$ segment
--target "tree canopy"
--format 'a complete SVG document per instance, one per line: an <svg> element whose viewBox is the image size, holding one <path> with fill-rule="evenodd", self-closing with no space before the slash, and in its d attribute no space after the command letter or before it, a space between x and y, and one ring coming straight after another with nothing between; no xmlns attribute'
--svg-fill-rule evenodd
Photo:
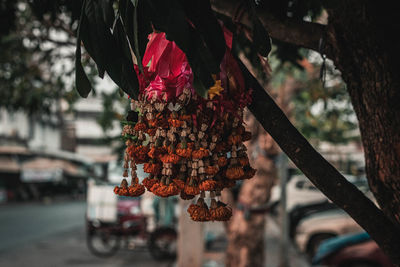
<svg viewBox="0 0 400 267"><path fill-rule="evenodd" d="M82 44L96 64L98 75L102 78L106 72L122 90L132 97L136 97L138 92L138 80L132 65L136 62L140 71L148 34L153 31L162 31L184 51L195 74L195 88L199 95L204 95L212 83L212 75L218 72L225 46L220 20L238 37L243 36L252 44L252 50L257 52L261 64L270 51L270 41L278 46L276 54L283 60L298 64L301 57L300 48L311 49L332 60L340 72L358 119L365 154L367 175L370 186L378 202L379 208L370 201L314 150L288 119L245 66L241 65L248 87L253 89L253 101L249 108L261 124L271 135L284 151L318 188L340 207L350 214L378 243L396 264L400 264L400 169L400 103L399 78L397 65L400 54L397 49L399 42L395 34L400 29L395 6L387 3L356 1L313 1L274 0L270 1L211 0L188 1L174 0L169 1L153 0L85 0L81 1L28 1L41 22L57 18L50 14L71 13L70 26L79 18L79 26L77 30L76 63L76 84L80 95L86 97L93 88L81 62L82 56ZM3 0L0 5L8 26L0 28L1 37L17 27L15 12L18 4ZM328 22L321 22L315 20L321 12L328 12Z"/></svg>

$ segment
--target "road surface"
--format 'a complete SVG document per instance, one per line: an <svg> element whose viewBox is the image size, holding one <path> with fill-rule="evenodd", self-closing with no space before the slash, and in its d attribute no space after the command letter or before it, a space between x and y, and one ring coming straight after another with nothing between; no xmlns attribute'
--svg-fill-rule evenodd
<svg viewBox="0 0 400 267"><path fill-rule="evenodd" d="M7 205L0 206L0 267L23 267L27 266L34 267L61 267L80 266L84 267L127 266L165 267L171 265L171 263L154 261L146 250L121 250L113 257L104 259L93 256L88 250L86 246L85 227L85 202L71 201L61 203L45 204L36 203Z"/></svg>

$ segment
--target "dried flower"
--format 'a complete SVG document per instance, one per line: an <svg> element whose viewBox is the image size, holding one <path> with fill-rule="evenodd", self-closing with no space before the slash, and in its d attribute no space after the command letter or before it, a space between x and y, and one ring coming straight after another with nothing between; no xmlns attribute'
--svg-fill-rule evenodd
<svg viewBox="0 0 400 267"><path fill-rule="evenodd" d="M232 215L232 209L228 207L227 206L226 204L220 201L216 202L216 200L212 198L209 212L212 220L221 221L225 221L229 220Z"/></svg>
<svg viewBox="0 0 400 267"><path fill-rule="evenodd" d="M142 184L146 187L148 191L151 191L152 186L160 181L156 180L158 179L146 177L142 182Z"/></svg>
<svg viewBox="0 0 400 267"><path fill-rule="evenodd" d="M180 195L181 199L185 200L189 200L194 198L196 196L194 195L189 195L184 192L184 191L181 191Z"/></svg>
<svg viewBox="0 0 400 267"><path fill-rule="evenodd" d="M204 199L200 197L197 202L197 204L192 206L192 205L188 207L188 212L190 215L192 220L197 221L209 221L211 218L210 213L206 204L204 201Z"/></svg>
<svg viewBox="0 0 400 267"><path fill-rule="evenodd" d="M201 148L194 150L192 153L192 157L195 159L201 159L210 155L208 154L210 153L207 149L203 148Z"/></svg>
<svg viewBox="0 0 400 267"><path fill-rule="evenodd" d="M218 173L219 169L218 166L207 166L205 170L205 173L208 175L212 176Z"/></svg>
<svg viewBox="0 0 400 267"><path fill-rule="evenodd" d="M147 128L146 124L142 122L138 122L138 124L137 122L134 128L135 131L145 131Z"/></svg>
<svg viewBox="0 0 400 267"><path fill-rule="evenodd" d="M235 180L240 179L244 174L243 168L240 166L235 165L237 166L232 166L228 167L228 168L225 173L225 176L230 179Z"/></svg>
<svg viewBox="0 0 400 267"><path fill-rule="evenodd" d="M161 161L164 163L170 163L177 164L179 162L180 158L178 155L174 154L167 154L161 157Z"/></svg>
<svg viewBox="0 0 400 267"><path fill-rule="evenodd" d="M239 135L230 135L228 138L228 143L232 145L236 145L242 142L242 137Z"/></svg>
<svg viewBox="0 0 400 267"><path fill-rule="evenodd" d="M161 164L157 163L147 162L146 164L145 162L143 168L144 172L149 173L155 175L159 174L159 173L161 169Z"/></svg>
<svg viewBox="0 0 400 267"><path fill-rule="evenodd" d="M217 187L217 182L213 180L212 180L208 179L210 180L205 180L201 181L199 185L199 189L202 191L212 191L216 189Z"/></svg>

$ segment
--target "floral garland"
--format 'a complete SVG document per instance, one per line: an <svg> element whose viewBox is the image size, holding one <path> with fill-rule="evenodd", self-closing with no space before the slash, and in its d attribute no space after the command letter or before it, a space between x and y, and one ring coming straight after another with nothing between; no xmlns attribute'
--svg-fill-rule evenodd
<svg viewBox="0 0 400 267"><path fill-rule="evenodd" d="M137 65L135 68L138 74L140 86L140 93L137 100L131 100L131 117L137 117L137 121L129 118L121 133L127 139L124 166L124 177L128 177L131 169L131 184L124 178L119 186L115 187L114 192L119 195L135 197L145 193L145 188L161 198L177 195L186 200L192 199L199 195L196 204L191 204L187 210L193 221L226 221L232 216L232 210L227 205L218 200L223 189L235 186L236 181L253 177L256 171L250 166L245 147L243 143L251 138L251 134L243 126L243 108L250 103L249 93L244 91L244 79L238 66L230 52L232 40L232 34L224 29L227 46L226 53L221 64L221 72L214 76L215 84L209 88L207 98L202 98L195 93L193 86L193 74L185 55L174 42L166 40L165 33L153 33L149 35L149 42L142 62L144 67L143 72L139 72ZM136 164L143 164L144 171L150 175L139 184L136 172ZM211 199L209 208L205 201L206 191Z"/></svg>

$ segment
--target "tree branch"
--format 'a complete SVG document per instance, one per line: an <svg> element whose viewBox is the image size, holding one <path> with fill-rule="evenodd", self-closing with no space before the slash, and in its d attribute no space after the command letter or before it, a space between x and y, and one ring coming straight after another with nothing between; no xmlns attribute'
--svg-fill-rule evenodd
<svg viewBox="0 0 400 267"><path fill-rule="evenodd" d="M303 173L330 199L337 205L348 213L360 226L364 228L392 260L395 263L400 264L400 246L398 240L400 240L400 231L383 213L378 207L351 183L346 180L338 171L317 152L290 122L283 112L257 81L255 77L251 75L245 66L240 62L245 79L248 83L248 87L253 89L253 102L248 107L267 132L271 135L281 148Z"/></svg>
<svg viewBox="0 0 400 267"><path fill-rule="evenodd" d="M320 40L323 39L327 42L326 38L327 26L321 24L298 20L292 19L288 17L284 19L280 19L275 16L266 9L257 9L257 13L260 20L271 37L282 41L320 52ZM214 11L221 14L235 19L237 8L241 3L241 0L211 0L212 8ZM247 12L245 12L238 22L247 27L252 28L251 20ZM327 45L324 52L328 58L332 58L332 52Z"/></svg>

